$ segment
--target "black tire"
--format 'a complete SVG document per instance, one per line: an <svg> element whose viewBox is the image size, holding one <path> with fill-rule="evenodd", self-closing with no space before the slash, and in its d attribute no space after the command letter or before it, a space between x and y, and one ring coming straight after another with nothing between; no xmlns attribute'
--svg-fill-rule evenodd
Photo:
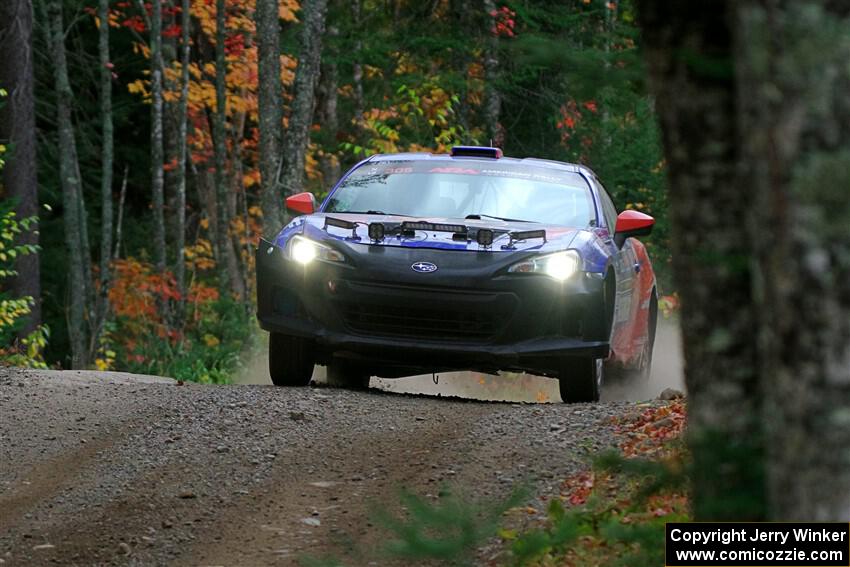
<svg viewBox="0 0 850 567"><path fill-rule="evenodd" d="M354 363L347 361L335 360L327 365L327 385L331 387L358 390L363 390L368 389L371 376L366 369Z"/></svg>
<svg viewBox="0 0 850 567"><path fill-rule="evenodd" d="M277 386L305 386L309 385L313 372L314 362L311 342L307 339L271 332L269 340L269 372L272 382Z"/></svg>
<svg viewBox="0 0 850 567"><path fill-rule="evenodd" d="M558 378L561 397L564 403L590 403L599 401L603 370L602 359L587 357L567 357L562 360Z"/></svg>

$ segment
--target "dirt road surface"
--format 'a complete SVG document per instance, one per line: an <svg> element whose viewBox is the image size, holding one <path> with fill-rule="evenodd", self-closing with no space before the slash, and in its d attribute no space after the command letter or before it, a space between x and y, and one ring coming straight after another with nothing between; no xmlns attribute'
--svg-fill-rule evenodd
<svg viewBox="0 0 850 567"><path fill-rule="evenodd" d="M265 385L206 386L191 384L179 385L168 379L112 373L0 370L0 565L298 565L301 556L336 556L349 566L397 564L375 555L388 533L374 523L374 509L397 510L401 487L431 498L444 486L478 500L506 497L519 482L531 482L536 498L557 493L562 479L588 465L590 455L617 442L610 417L634 410L634 401L609 401L594 405L491 403L383 392L375 387L363 393L319 388L283 389ZM488 564L499 549L481 549L481 564Z"/></svg>

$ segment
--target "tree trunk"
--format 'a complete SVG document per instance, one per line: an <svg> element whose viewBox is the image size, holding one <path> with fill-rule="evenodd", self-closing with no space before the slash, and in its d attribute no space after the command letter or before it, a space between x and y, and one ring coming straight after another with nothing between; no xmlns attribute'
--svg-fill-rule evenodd
<svg viewBox="0 0 850 567"><path fill-rule="evenodd" d="M16 200L16 212L19 219L38 215L38 189L36 169L36 139L33 86L33 40L32 35L33 17L31 0L4 0L0 5L0 87L8 91L8 97L0 103L0 144L7 145L12 149L5 157L6 162L2 173L3 197ZM18 275L8 281L14 297L31 296L34 300L30 315L20 332L22 336L32 331L41 321L41 301L39 263L39 255L32 254L19 257L15 265ZM37 231L33 230L21 236L19 243L37 245L39 240Z"/></svg>
<svg viewBox="0 0 850 567"><path fill-rule="evenodd" d="M99 0L98 5L99 33L100 93L101 126L102 130L101 163L101 210L100 282L96 305L96 318L94 325L93 339L98 336L108 315L108 295L111 277L112 237L113 225L113 201L112 192L114 151L113 142L114 134L112 112L112 67L109 42L109 0ZM90 348L93 352L96 348L96 341L92 340L93 344Z"/></svg>
<svg viewBox="0 0 850 567"><path fill-rule="evenodd" d="M216 106L213 121L213 133L215 172L214 177L216 204L216 219L215 232L218 252L217 265L220 294L222 298L229 297L232 293L230 286L230 272L228 268L229 230L229 221L227 201L226 166L226 81L227 67L225 50L226 28L226 0L216 0L216 44L215 48L216 72L215 82Z"/></svg>
<svg viewBox="0 0 850 567"><path fill-rule="evenodd" d="M278 178L280 159L280 137L282 125L282 107L280 49L280 24L278 0L257 0L255 17L256 21L259 67L259 84L258 91L260 145L261 203L263 214L263 235L267 238L272 238L281 227L281 193L278 184Z"/></svg>
<svg viewBox="0 0 850 567"><path fill-rule="evenodd" d="M115 243L112 255L113 261L118 260L120 256L122 240L122 227L124 210L129 172L129 166L125 165L120 193L119 196L118 211L115 232Z"/></svg>
<svg viewBox="0 0 850 567"><path fill-rule="evenodd" d="M850 73L850 5L825 0L762 2L736 2L736 51L741 152L738 167L741 178L739 190L756 195L750 234L755 254L755 298L759 321L760 371L764 401L763 415L766 431L769 519L781 521L846 521L850 503L850 430L847 426L850 397L850 207L846 196L850 178Z"/></svg>
<svg viewBox="0 0 850 567"><path fill-rule="evenodd" d="M164 174L164 225L166 262L168 263L170 243L169 237L176 229L176 215L172 214L175 207L177 178L176 171L179 149L179 97L171 100L164 94L163 107L163 150L165 167ZM182 34L168 33L161 34L161 57L163 73L162 80L163 93L180 93L180 77L166 73L166 63L181 61L180 43ZM163 9L161 30L172 30L183 21L178 19L178 15L182 9L181 0L161 0Z"/></svg>
<svg viewBox="0 0 850 567"><path fill-rule="evenodd" d="M81 291L85 295L86 317L89 339L89 353L93 354L95 350L96 332L95 326L96 320L96 295L92 267L92 254L88 231L88 213L85 201L84 189L78 156L75 149L74 154L75 158L74 163L76 167L76 177L79 181L79 189L76 193L77 199L77 214L80 220L80 238L83 261L83 278L84 286ZM93 359L89 355L88 360Z"/></svg>
<svg viewBox="0 0 850 567"><path fill-rule="evenodd" d="M753 0L707 5L644 0L640 7L646 51L661 120L671 186L674 267L682 295L682 317L689 402L689 439L694 457L694 511L697 520L762 519L785 521L845 521L850 507L850 428L846 427L850 397L850 233L846 188L850 182L850 68L850 6L824 0L762 2Z"/></svg>
<svg viewBox="0 0 850 567"><path fill-rule="evenodd" d="M294 86L294 98L284 145L283 164L281 182L285 195L290 195L303 191L306 152L310 141L310 128L312 120L316 86L319 78L321 55L327 5L327 0L305 0L302 5L303 17L303 24L299 57Z"/></svg>
<svg viewBox="0 0 850 567"><path fill-rule="evenodd" d="M662 131L670 189L669 196L674 274L681 297L681 321L689 404L688 442L694 457L693 506L695 520L759 520L764 518L763 438L759 412L761 393L756 366L756 319L749 257L752 246L745 229L753 203L753 192L739 184L736 171L737 141L742 133L736 123L736 99L732 61L732 38L728 23L733 2L681 3L659 0L642 0L639 4L644 49Z"/></svg>
<svg viewBox="0 0 850 567"><path fill-rule="evenodd" d="M321 156L319 164L325 189L329 190L332 186L341 176L341 169L339 159L335 152L328 149L334 147L339 128L338 109L338 68L335 60L331 59L321 65L320 79L318 86L319 103L316 114L316 122L322 125L323 135L331 142L325 145L325 150ZM337 27L331 26L327 30L327 38L336 38L339 33ZM337 55L334 51L330 57L334 57Z"/></svg>
<svg viewBox="0 0 850 567"><path fill-rule="evenodd" d="M469 106L469 69L474 49L465 46L456 48L451 55L453 72L457 74L457 85L456 94L459 101L452 106L461 134L458 141L464 144L473 143L470 137ZM449 0L449 13L455 25L461 29L474 29L475 22L479 21L481 16L478 3L461 0Z"/></svg>
<svg viewBox="0 0 850 567"><path fill-rule="evenodd" d="M363 68L360 60L362 49L362 40L358 33L354 43L354 58L352 76L354 91L354 114L358 125L362 121L365 110L363 82ZM351 5L354 29L360 29L360 25L362 17L362 11L361 0L352 0Z"/></svg>
<svg viewBox="0 0 850 567"><path fill-rule="evenodd" d="M240 207L240 196L244 195L242 143L244 137L247 115L243 110L234 114L231 119L232 124L229 135L232 142L232 150L229 156L229 160L231 165L229 173L229 189L227 193L227 213L230 220L228 237L227 258L230 290L236 299L242 301L248 315L250 309L247 294L247 268L243 251L247 252L248 247L247 238L243 247L241 239L243 235L233 230L232 219L238 218ZM247 89L243 86L240 96L247 97Z"/></svg>
<svg viewBox="0 0 850 567"><path fill-rule="evenodd" d="M85 368L88 364L87 334L88 330L86 297L88 298L85 265L91 261L84 255L86 226L81 204L82 187L77 159L76 145L71 117L71 105L73 97L68 77L64 40L64 31L61 0L51 0L48 5L50 44L51 57L54 65L54 83L57 99L57 121L59 134L60 180L63 196L65 235L68 252L68 266L69 270L68 291L70 302L68 329L72 352L71 365L74 369Z"/></svg>
<svg viewBox="0 0 850 567"><path fill-rule="evenodd" d="M152 97L151 120L151 165L154 232L154 260L157 270L161 273L165 271L166 265L165 225L164 220L164 153L163 130L163 83L162 46L162 9L161 0L151 0L151 20L150 36L151 58L151 93Z"/></svg>
<svg viewBox="0 0 850 567"><path fill-rule="evenodd" d="M485 85L484 102L484 120L489 144L498 147L504 147L504 130L500 122L501 100L501 95L497 87L497 83L499 76L499 40L495 30L496 17L492 15L496 10L495 0L484 0L483 4L485 12L485 32L488 38L485 49L484 58Z"/></svg>
<svg viewBox="0 0 850 567"><path fill-rule="evenodd" d="M185 272L185 253L187 156L188 114L189 69L191 52L190 33L191 24L190 5L190 0L182 0L181 9L181 76L180 83L181 91L177 112L178 131L177 148L177 164L175 172L175 184L176 188L175 203L175 245L176 251L175 274L176 283L181 297L177 312L178 323L182 326L185 313L187 290Z"/></svg>

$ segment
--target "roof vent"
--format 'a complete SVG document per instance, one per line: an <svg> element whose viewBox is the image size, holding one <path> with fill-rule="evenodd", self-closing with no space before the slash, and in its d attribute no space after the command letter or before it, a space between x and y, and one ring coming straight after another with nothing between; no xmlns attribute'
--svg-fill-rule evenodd
<svg viewBox="0 0 850 567"><path fill-rule="evenodd" d="M451 157L473 157L499 159L503 156L501 148L478 146L454 146L451 150Z"/></svg>

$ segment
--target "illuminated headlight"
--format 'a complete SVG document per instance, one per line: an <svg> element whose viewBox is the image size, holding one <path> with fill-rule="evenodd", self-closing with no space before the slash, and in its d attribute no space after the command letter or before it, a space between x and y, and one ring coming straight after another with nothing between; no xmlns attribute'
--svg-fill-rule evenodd
<svg viewBox="0 0 850 567"><path fill-rule="evenodd" d="M580 264L580 259L579 255L576 251L570 250L530 258L514 265L509 268L508 273L537 273L547 275L558 281L564 281L578 271Z"/></svg>
<svg viewBox="0 0 850 567"><path fill-rule="evenodd" d="M289 258L301 264L306 265L317 259L328 262L345 263L345 257L339 252L330 247L301 236L295 236L290 241L288 245Z"/></svg>

